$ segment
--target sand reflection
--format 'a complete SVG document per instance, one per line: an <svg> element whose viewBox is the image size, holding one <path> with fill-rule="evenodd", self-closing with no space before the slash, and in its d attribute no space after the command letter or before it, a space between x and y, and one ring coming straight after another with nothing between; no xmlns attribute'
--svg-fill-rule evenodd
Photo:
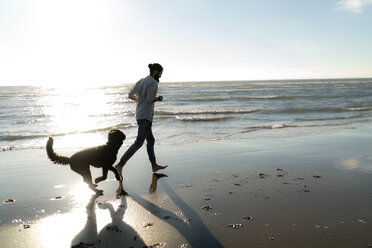
<svg viewBox="0 0 372 248"><path fill-rule="evenodd" d="M145 247L145 243L143 241L132 227L123 221L123 217L127 206L126 201L127 196L124 195L120 197L121 201L115 210L113 204L108 202L104 203L98 203L98 208L109 212L111 219L111 221L98 231L95 203L97 196L93 196L87 206L87 214L86 223L83 229L75 236L71 242L71 247L116 247L119 245L122 247Z"/></svg>
<svg viewBox="0 0 372 248"><path fill-rule="evenodd" d="M64 214L56 214L41 220L40 225L41 243L43 247L142 247L150 246L178 247L185 245L193 247L223 247L220 243L208 229L195 211L183 201L173 189L164 180L158 180L167 175L154 173L151 178L149 185L149 195L145 196L138 195L134 192L127 193L120 182L116 191L116 200L104 201L104 196L90 195L86 193L87 187L81 183L70 192L77 202L71 212ZM157 192L159 181L161 186L161 193ZM166 203L166 209L161 203Z"/></svg>
<svg viewBox="0 0 372 248"><path fill-rule="evenodd" d="M83 182L79 182L81 183L76 184L73 188L68 194L72 196L75 202L75 206L86 206L86 205L91 198L90 198L92 194L92 190L90 189L89 188L87 184Z"/></svg>
<svg viewBox="0 0 372 248"><path fill-rule="evenodd" d="M177 213L182 213L183 219L177 214L153 203L134 193L131 193L131 198L150 213L153 220L157 222L158 228L153 230L153 231L150 235L152 240L167 239L167 244L170 247L180 247L185 246L186 248L187 243L192 247L212 247L216 248L223 247L221 244L207 228L197 213L179 197L177 193L173 190L171 186L164 181L162 181L161 185L170 199L180 211ZM150 192L154 193L157 187L158 181L161 177L167 176L163 174L158 174L154 173L150 187Z"/></svg>

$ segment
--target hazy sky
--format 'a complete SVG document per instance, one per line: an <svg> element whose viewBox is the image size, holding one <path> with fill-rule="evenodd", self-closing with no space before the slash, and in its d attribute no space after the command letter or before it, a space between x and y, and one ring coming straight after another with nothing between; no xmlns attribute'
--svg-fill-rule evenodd
<svg viewBox="0 0 372 248"><path fill-rule="evenodd" d="M131 83L148 74L147 63L158 62L164 66L162 81L172 82L177 81L240 80L351 77L372 77L372 0L188 0L41 0L0 0L0 85L22 85L29 84L71 86L108 85Z"/></svg>

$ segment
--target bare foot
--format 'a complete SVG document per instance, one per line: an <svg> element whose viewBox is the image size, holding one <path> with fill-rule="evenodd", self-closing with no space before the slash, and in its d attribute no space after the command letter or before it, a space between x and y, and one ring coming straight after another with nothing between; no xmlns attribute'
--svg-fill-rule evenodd
<svg viewBox="0 0 372 248"><path fill-rule="evenodd" d="M155 163L153 163L152 166L152 171L155 172L159 170L167 168L167 164L166 166L161 166Z"/></svg>
<svg viewBox="0 0 372 248"><path fill-rule="evenodd" d="M122 169L123 167L118 164L114 166L116 167L115 168L118 172L120 177L120 181L123 180L122 173Z"/></svg>
<svg viewBox="0 0 372 248"><path fill-rule="evenodd" d="M121 180L119 183L119 186L116 191L116 198L119 199L120 199L120 196L124 196L129 194L123 189L123 183Z"/></svg>

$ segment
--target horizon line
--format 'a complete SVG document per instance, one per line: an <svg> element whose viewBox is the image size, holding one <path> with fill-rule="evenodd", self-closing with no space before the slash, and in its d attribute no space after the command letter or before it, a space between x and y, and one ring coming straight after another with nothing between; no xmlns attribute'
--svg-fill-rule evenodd
<svg viewBox="0 0 372 248"><path fill-rule="evenodd" d="M300 81L323 80L372 80L372 76L370 77L338 77L310 78L306 78L284 79L249 79L227 80L205 80L183 81L162 81L158 83L161 83L169 84L174 83L201 83L220 82L224 83L225 82L253 82L276 81ZM135 84L131 82L132 83L104 84L99 84L92 86L82 86L82 88L87 88L108 87L113 87L122 85L126 85ZM19 84L14 85L0 85L0 87L48 87L47 85L33 84ZM53 88L54 87L59 87L56 85L52 85L49 87Z"/></svg>

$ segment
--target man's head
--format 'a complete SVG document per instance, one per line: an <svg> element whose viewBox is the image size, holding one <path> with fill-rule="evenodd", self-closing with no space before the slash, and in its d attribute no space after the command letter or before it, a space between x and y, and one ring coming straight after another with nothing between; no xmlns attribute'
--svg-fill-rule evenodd
<svg viewBox="0 0 372 248"><path fill-rule="evenodd" d="M150 70L150 76L152 76L158 83L161 76L163 71L163 67L160 64L156 63L152 63L154 64L149 64L148 66Z"/></svg>

